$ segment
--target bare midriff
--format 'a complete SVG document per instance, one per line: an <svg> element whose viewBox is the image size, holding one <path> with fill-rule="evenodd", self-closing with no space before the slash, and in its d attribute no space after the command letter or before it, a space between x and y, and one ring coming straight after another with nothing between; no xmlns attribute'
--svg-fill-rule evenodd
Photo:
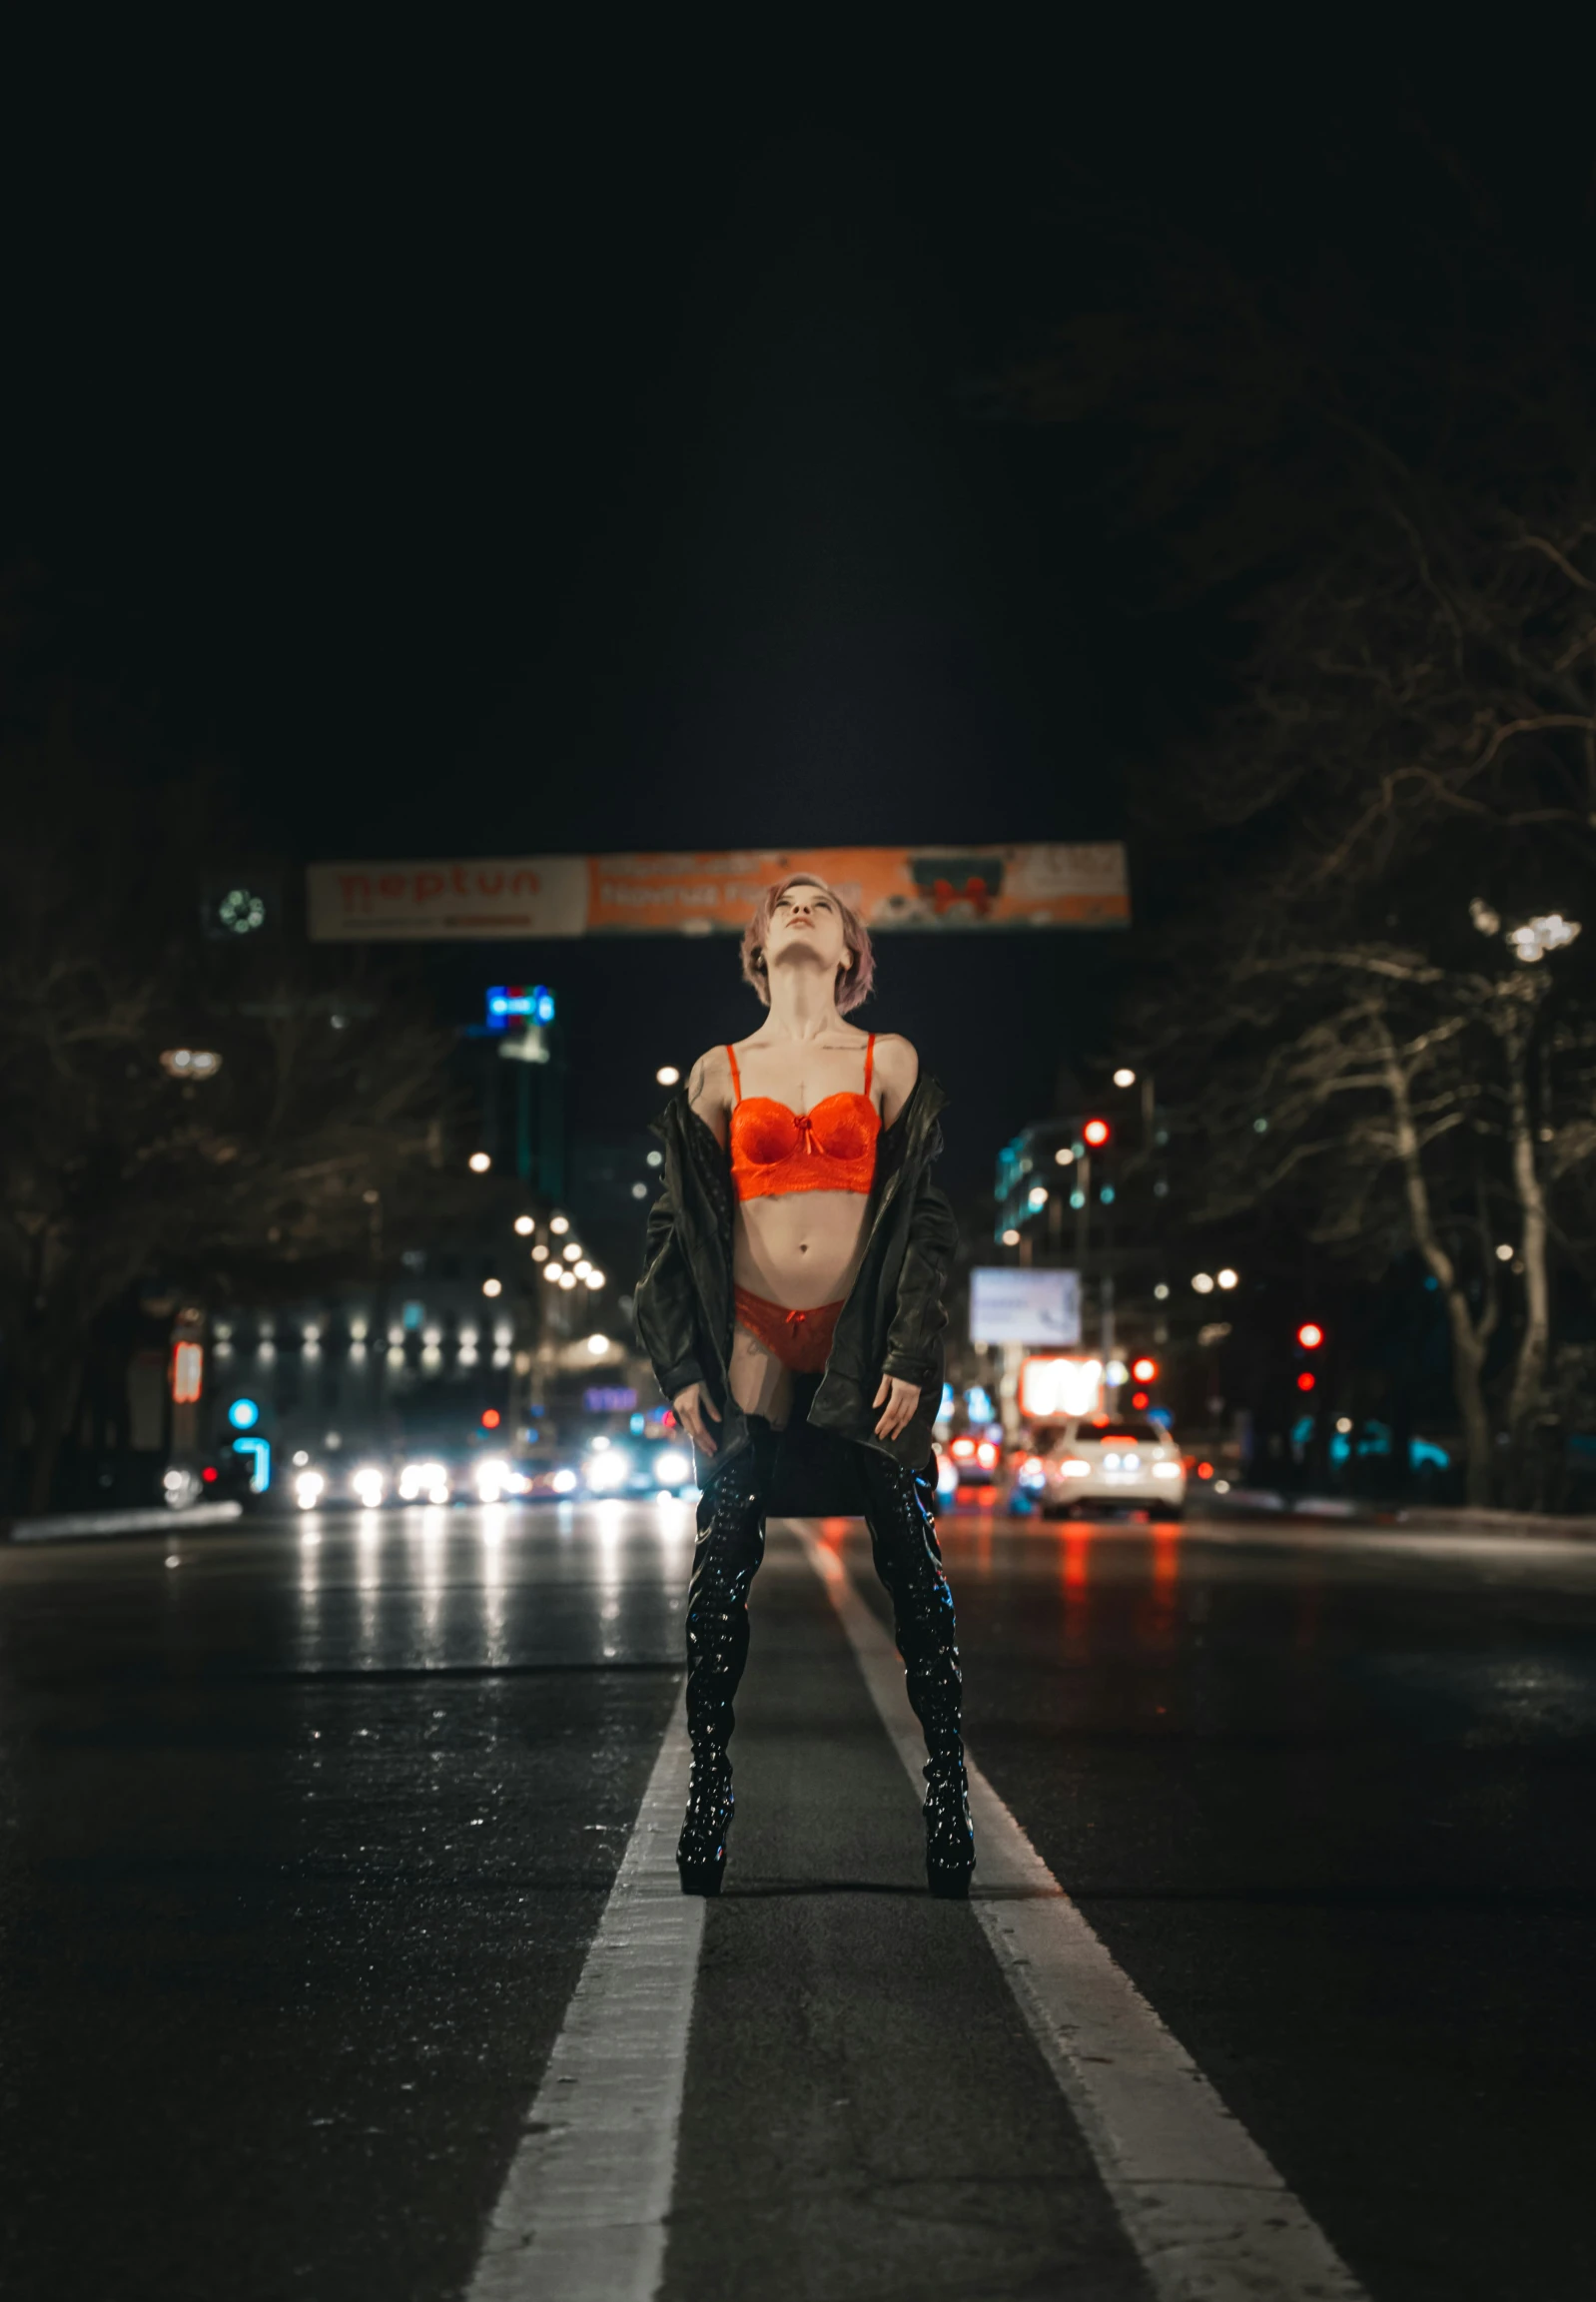
<svg viewBox="0 0 1596 2302"><path fill-rule="evenodd" d="M844 1298L859 1265L868 1200L862 1193L847 1191L806 1191L788 1196L756 1198L738 1202L734 1232L734 1277L736 1284L791 1309L812 1309Z"/></svg>

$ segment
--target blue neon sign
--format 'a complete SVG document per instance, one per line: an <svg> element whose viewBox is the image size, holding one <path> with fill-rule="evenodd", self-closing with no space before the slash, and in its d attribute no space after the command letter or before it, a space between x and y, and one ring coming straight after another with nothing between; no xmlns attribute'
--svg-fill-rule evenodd
<svg viewBox="0 0 1596 2302"><path fill-rule="evenodd" d="M251 1459L250 1487L253 1493L263 1493L269 1488L271 1476L271 1444L266 1439L257 1437L240 1437L234 1441L234 1451Z"/></svg>
<svg viewBox="0 0 1596 2302"><path fill-rule="evenodd" d="M231 1403L227 1411L229 1422L236 1431L248 1431L254 1428L260 1419L260 1408L258 1402L248 1397L240 1397Z"/></svg>
<svg viewBox="0 0 1596 2302"><path fill-rule="evenodd" d="M503 1031L513 1022L541 1025L552 1024L555 1014L554 994L544 986L509 985L489 988L486 994L486 1017L488 1030Z"/></svg>

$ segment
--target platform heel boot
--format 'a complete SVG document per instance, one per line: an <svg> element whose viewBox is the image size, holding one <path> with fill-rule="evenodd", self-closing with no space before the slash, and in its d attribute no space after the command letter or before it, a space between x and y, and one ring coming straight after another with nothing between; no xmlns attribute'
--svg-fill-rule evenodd
<svg viewBox="0 0 1596 2302"><path fill-rule="evenodd" d="M866 1471L869 1528L875 1568L893 1603L897 1644L905 1665L907 1693L927 1743L925 1819L926 1878L933 1897L958 1900L967 1898L975 1857L962 1738L962 1684L953 1599L942 1564L931 1504L930 1480L872 1452Z"/></svg>
<svg viewBox="0 0 1596 2302"><path fill-rule="evenodd" d="M683 1894L715 1897L720 1892L734 1803L728 1744L734 1727L733 1699L743 1673L749 1642L747 1596L764 1554L764 1508L760 1482L753 1462L729 1469L703 1499L686 1619L687 1680L686 1713L692 1756L690 1789L676 1857Z"/></svg>

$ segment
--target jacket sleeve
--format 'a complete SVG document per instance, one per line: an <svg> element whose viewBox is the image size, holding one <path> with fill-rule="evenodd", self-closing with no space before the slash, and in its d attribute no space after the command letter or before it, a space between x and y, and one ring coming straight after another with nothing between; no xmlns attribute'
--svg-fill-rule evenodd
<svg viewBox="0 0 1596 2302"><path fill-rule="evenodd" d="M676 1204L668 1178L648 1217L644 1266L634 1293L634 1315L638 1333L664 1398L671 1400L689 1385L706 1379L698 1354L696 1297L685 1252L678 1233Z"/></svg>
<svg viewBox="0 0 1596 2302"><path fill-rule="evenodd" d="M908 1239L898 1281L896 1307L889 1327L883 1373L924 1386L936 1376L938 1340L948 1321L944 1300L946 1280L957 1250L958 1228L950 1201L922 1170L910 1216Z"/></svg>

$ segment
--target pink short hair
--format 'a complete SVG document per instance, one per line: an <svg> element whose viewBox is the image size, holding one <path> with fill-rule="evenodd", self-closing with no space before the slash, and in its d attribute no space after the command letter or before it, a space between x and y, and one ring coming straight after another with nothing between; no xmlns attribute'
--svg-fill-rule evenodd
<svg viewBox="0 0 1596 2302"><path fill-rule="evenodd" d="M811 886L829 896L837 906L852 963L840 977L835 1000L839 1013L848 1015L870 996L874 974L874 959L870 935L858 914L837 892L815 874L795 871L766 889L743 936L741 947L741 972L764 1006L769 1006L769 991L763 951L775 906L790 889L799 885Z"/></svg>

